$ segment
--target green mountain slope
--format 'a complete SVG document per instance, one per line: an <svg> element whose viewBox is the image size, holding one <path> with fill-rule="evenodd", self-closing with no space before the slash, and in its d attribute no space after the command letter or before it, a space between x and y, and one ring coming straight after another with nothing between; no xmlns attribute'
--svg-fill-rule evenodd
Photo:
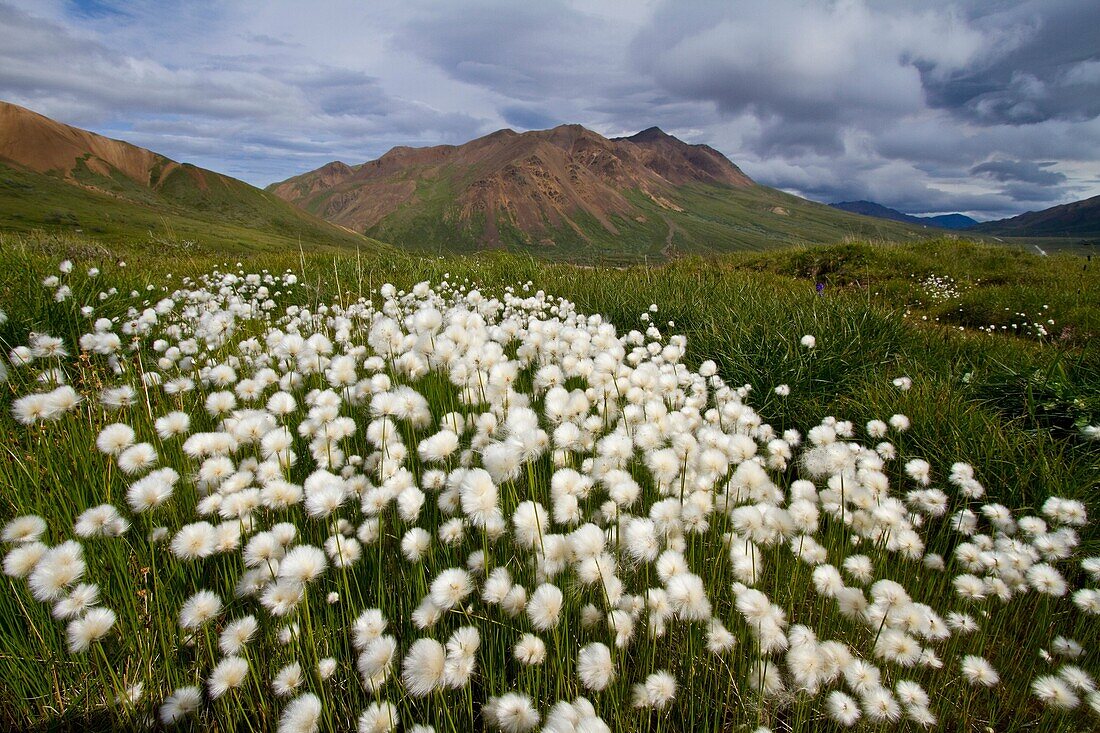
<svg viewBox="0 0 1100 733"><path fill-rule="evenodd" d="M217 242L217 249L236 250L298 248L299 240L303 248L377 248L385 245L312 216L267 192L230 177L175 161L138 147L61 124L20 107L0 102L0 229L19 232L38 230L59 233L80 233L114 245L201 248L208 242Z"/></svg>
<svg viewBox="0 0 1100 733"><path fill-rule="evenodd" d="M1037 212L1028 212L1011 218L983 223L975 227L971 231L1000 236L1017 237L1063 237L1100 238L1100 195L1091 198L1056 206Z"/></svg>

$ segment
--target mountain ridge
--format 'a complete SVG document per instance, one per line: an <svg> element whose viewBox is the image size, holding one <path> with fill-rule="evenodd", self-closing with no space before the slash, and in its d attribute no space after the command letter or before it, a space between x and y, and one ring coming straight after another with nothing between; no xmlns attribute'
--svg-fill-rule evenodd
<svg viewBox="0 0 1100 733"><path fill-rule="evenodd" d="M1021 237L1073 237L1100 238L1100 195L1059 205L1038 211L1028 212L1004 219L982 223L972 228L974 232L998 236Z"/></svg>
<svg viewBox="0 0 1100 733"><path fill-rule="evenodd" d="M472 172L457 200L460 218L469 219L499 206L513 215L521 228L536 227L538 215L547 212L553 222L569 219L565 211L583 210L610 228L608 213L626 213L630 206L606 184L627 182L654 196L666 182L676 186L691 182L749 186L753 181L710 146L690 146L654 127L630 137L607 139L579 125L562 125L548 130L519 133L509 129L499 130L461 145L441 145L418 148L397 145L375 160L352 166L336 160L316 170L269 185L266 189L293 203L297 203L327 219L356 229L373 227L391 208L408 202L416 191L407 177L396 183L385 179L413 167L428 168L429 175L442 165L462 165ZM352 184L362 187L375 201L371 204L357 197L337 196L317 210L309 205L310 194ZM526 187L551 202L540 208L517 202Z"/></svg>
<svg viewBox="0 0 1100 733"><path fill-rule="evenodd" d="M759 185L720 152L706 145L688 144L654 126L625 137L608 138L575 123L544 130L520 132L505 128L462 144L417 148L397 146L374 160L350 165L339 160L269 186L267 190L325 219L381 239L412 248L470 250L506 247L556 258L603 256L636 260L685 252L710 252L860 236L903 238L917 236L914 229L851 215Z"/></svg>
<svg viewBox="0 0 1100 733"><path fill-rule="evenodd" d="M912 224L919 226L931 226L951 230L960 230L967 229L978 224L977 220L959 213L955 213L933 216L914 216L885 206L876 202L864 200L829 203L829 206L848 212Z"/></svg>

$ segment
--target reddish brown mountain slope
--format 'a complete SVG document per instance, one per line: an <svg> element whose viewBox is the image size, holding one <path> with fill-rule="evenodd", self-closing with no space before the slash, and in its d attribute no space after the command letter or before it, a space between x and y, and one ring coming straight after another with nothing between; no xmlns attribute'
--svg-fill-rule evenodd
<svg viewBox="0 0 1100 733"><path fill-rule="evenodd" d="M737 187L750 186L754 183L726 158L708 146L686 144L654 127L629 138L608 139L578 125L564 125L550 130L519 133L505 129L462 145L421 148L397 147L376 160L353 167L337 162L269 187L275 194L326 219L358 231L368 231L405 206L423 205L436 196L444 196L441 215L453 224L476 226L482 244L498 244L502 225L532 236L566 226L583 237L581 220L594 221L610 234L618 234L617 218L636 219L643 216L630 194L640 194L666 211L680 210L671 199L677 188L691 183Z"/></svg>
<svg viewBox="0 0 1100 733"><path fill-rule="evenodd" d="M110 177L113 171L118 171L136 183L145 186L154 186L180 165L176 162L145 149L63 124L29 110L10 103L0 102L0 160L37 173L54 173L70 179L81 162L93 173ZM151 175L155 170L157 180L151 180Z"/></svg>

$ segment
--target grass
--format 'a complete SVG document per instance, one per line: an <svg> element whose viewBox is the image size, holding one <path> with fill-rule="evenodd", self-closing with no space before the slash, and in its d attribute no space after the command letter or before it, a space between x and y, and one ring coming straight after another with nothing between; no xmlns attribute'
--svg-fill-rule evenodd
<svg viewBox="0 0 1100 733"><path fill-rule="evenodd" d="M895 222L853 215L759 185L741 188L691 184L666 195L681 211L663 207L639 190L624 193L634 209L630 217L611 216L614 233L585 211L569 212L573 225L545 222L543 231L531 233L518 229L506 213L495 214L501 248L514 254L531 255L551 261L613 266L665 261L672 255L694 254L710 256L737 251L759 251L812 242L838 241L846 238L921 242L939 235ZM466 222L454 208L454 193L446 170L436 180L419 180L416 196L365 233L411 251L439 254L465 254L483 249L484 220L480 216ZM311 202L311 210L319 214L324 198Z"/></svg>
<svg viewBox="0 0 1100 733"><path fill-rule="evenodd" d="M383 221L367 230L367 235L385 241L394 243L403 248L423 252L440 253L475 249L481 221L473 220L465 227L456 226L457 214L454 210L452 193L448 177L440 176L435 179L417 179L414 198L401 206ZM321 200L315 203L319 207L325 202Z"/></svg>
<svg viewBox="0 0 1100 733"><path fill-rule="evenodd" d="M262 254L241 262L245 272L298 273L300 285L277 297L280 305L348 304L388 283L407 290L421 280L475 285L493 296L523 285L574 301L580 313L600 313L622 332L645 327L643 312L666 334L686 334L689 367L711 358L730 385L752 384L747 402L778 430L807 430L829 414L856 424L905 413L913 428L890 436L903 459L923 457L941 487L952 463L967 460L994 500L1022 513L1036 513L1049 495L1081 499L1095 515L1100 462L1079 428L1100 422L1100 322L1094 310L1100 279L1089 262L1066 256L1040 257L979 244L937 239L917 246L861 243L676 260L660 267L578 268L505 253L467 257L421 257L389 251L360 258L317 254ZM804 700L761 700L749 683L756 654L753 630L735 610L728 556L718 537L730 527L722 515L684 551L690 567L704 574L715 612L741 641L729 658L710 657L700 625L675 624L666 638L651 642L642 632L628 649L614 651L621 678L603 693L588 693L576 683L575 657L579 645L608 638L579 626L580 607L595 597L571 576L563 579L566 625L546 640L552 656L543 668L521 668L510 656L517 632L528 628L478 604L472 615L449 613L435 630L416 630L408 620L435 574L485 545L492 564L506 563L529 592L538 584L531 567L509 539L491 548L472 531L460 550L437 546L424 566L401 560L399 541L410 524L387 512L381 539L351 573L327 573L298 612L304 635L297 644L278 644L278 622L265 617L248 661L265 674L298 657L306 668L330 654L342 665L330 685L311 678L305 686L326 696L326 725L345 730L374 697L359 684L345 630L361 607L382 606L403 649L422 635L443 639L457 626L473 622L483 635L474 686L414 700L391 681L382 698L396 702L405 723L431 720L439 730L470 730L484 723L479 707L491 696L517 688L535 698L543 714L554 700L587 694L612 729L749 730L762 723L778 731L826 728L819 707ZM230 600L238 568L227 555L187 564L173 561L144 537L152 522L174 530L194 519L195 486L185 478L174 500L153 517L137 514L127 542L88 542L89 574L119 617L118 630L87 656L64 651L64 627L16 580L0 591L0 725L76 730L88 725L132 725L179 685L200 683L217 654L209 635L185 646L174 614L189 591L208 586ZM881 663L891 681L909 677L924 685L945 730L1083 730L1096 722L1085 713L1055 714L1040 707L1026 688L1035 674L1056 668L1036 661L1056 633L1071 635L1086 646L1080 667L1097 672L1097 626L1079 621L1069 601L1029 593L1007 605L990 600L968 605L953 596L949 578L884 552L871 551L877 576L900 579L913 596L942 612L965 607L981 621L981 634L954 637L936 648L947 663L943 670L905 670ZM109 414L95 404L61 424L28 428L15 424L9 407L14 397L38 389L16 370L0 396L0 521L34 510L48 518L50 543L63 540L81 510L107 500L121 507L128 478L92 446L101 425L122 419L155 444L164 464L198 469L175 442L156 439L152 419L183 406L195 416L194 431L215 428L193 398L170 398L155 390L137 406ZM106 317L125 316L130 303L155 302L185 277L237 270L236 261L190 251L170 259L137 247L120 270L115 255L77 238L8 238L0 244L0 305L11 318L0 330L5 352L39 330L74 343L89 325L74 308L89 301ZM878 634L829 610L809 584L809 569L780 547L764 550L761 588L792 622L813 625L821 639L839 639L868 656ZM272 730L284 703L248 689L212 704L187 729ZM656 668L668 668L680 682L676 701L662 711L624 711L631 685ZM548 504L549 459L545 456L500 496L507 513L527 494ZM982 654L1002 673L1003 685L991 691L961 683L956 656ZM58 304L39 283L67 256L77 257L72 299ZM1049 313L1055 323L1046 336L1000 327L1005 306L1012 312ZM73 384L84 391L116 379L94 359L65 362ZM440 378L412 382L429 399L436 420L455 403L455 388ZM103 704L119 680L146 682L145 698L132 712ZM849 530L827 521L819 538L834 564L851 551ZM321 546L331 529L298 509L285 516L300 527L301 541ZM959 538L940 524L929 524L928 549L949 557ZM633 588L656 584L645 568L622 563L623 582ZM345 406L361 427L347 451L366 455L364 410ZM1095 523L1080 530L1080 557L1100 552ZM442 519L430 495L420 524L433 529ZM957 297L925 284L932 275L952 278ZM311 464L303 442L293 480L301 484ZM256 605L233 599L224 618L238 617ZM243 321L234 341L255 333L264 324ZM402 426L409 446L432 432ZM123 381L135 380L138 362L125 359ZM890 380L911 376L913 388L901 392ZM97 281L80 274L93 264L105 270ZM119 293L99 303L94 294L110 285ZM798 344L804 333L818 339L812 352ZM654 485L643 481L646 504L657 498ZM341 593L339 605L323 602L329 590ZM893 483L904 486L899 465L890 469ZM324 382L313 374L299 394ZM427 468L414 458L408 464L418 476ZM1084 579L1065 564L1075 588ZM772 390L783 383L791 388L786 398ZM795 476L789 470L778 474L782 486Z"/></svg>

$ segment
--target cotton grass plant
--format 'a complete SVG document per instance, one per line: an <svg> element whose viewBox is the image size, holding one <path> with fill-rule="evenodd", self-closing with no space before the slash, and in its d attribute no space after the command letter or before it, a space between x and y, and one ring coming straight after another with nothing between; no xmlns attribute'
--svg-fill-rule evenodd
<svg viewBox="0 0 1100 733"><path fill-rule="evenodd" d="M761 393L731 380L711 359L688 365L684 337L663 332L647 309L640 330L626 331L524 283L485 294L471 284L443 281L321 301L293 275L222 270L126 295L70 262L38 286L67 317L53 334L26 328L26 342L2 344L12 428L4 440L4 634L27 634L33 655L0 658L9 705L28 723L99 720L107 727L302 731L478 730L525 731L833 729L1086 729L1100 725L1100 694L1096 690L1100 560L1081 551L1089 509L1078 500L1053 495L1032 508L1007 506L966 455L941 465L926 458L906 436L921 427L900 411L857 424L839 415L780 431L753 405ZM822 343L807 333L785 348L809 366ZM898 374L882 387L902 396L914 382Z"/></svg>

